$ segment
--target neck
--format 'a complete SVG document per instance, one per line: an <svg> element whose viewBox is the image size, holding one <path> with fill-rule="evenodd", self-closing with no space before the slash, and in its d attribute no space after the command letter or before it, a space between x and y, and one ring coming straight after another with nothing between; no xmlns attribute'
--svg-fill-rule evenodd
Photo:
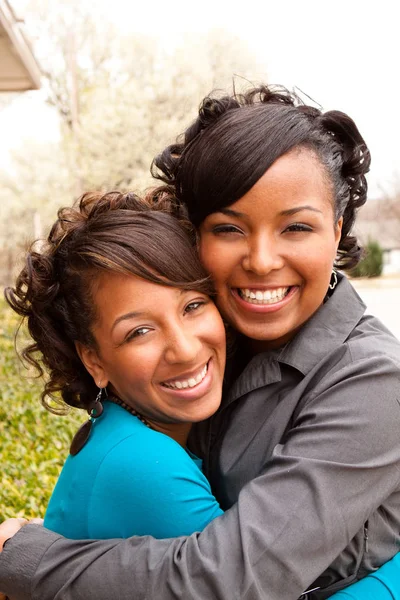
<svg viewBox="0 0 400 600"><path fill-rule="evenodd" d="M185 448L187 444L187 440L193 423L164 423L157 421L153 419L146 419L150 426L154 430L162 433L169 436Z"/></svg>
<svg viewBox="0 0 400 600"><path fill-rule="evenodd" d="M188 436L192 426L192 423L188 422L168 423L161 422L151 417L146 417L134 408L129 405L114 394L110 394L107 398L109 401L119 405L135 416L145 425L149 428L169 436L182 446L186 447Z"/></svg>

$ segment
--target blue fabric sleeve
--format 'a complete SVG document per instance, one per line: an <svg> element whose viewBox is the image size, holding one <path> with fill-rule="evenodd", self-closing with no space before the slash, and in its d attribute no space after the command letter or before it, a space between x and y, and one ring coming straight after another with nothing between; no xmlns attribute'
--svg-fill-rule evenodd
<svg viewBox="0 0 400 600"><path fill-rule="evenodd" d="M400 600L400 552L392 559L375 572L369 575L360 581L350 586L346 589L331 596L331 600Z"/></svg>
<svg viewBox="0 0 400 600"><path fill-rule="evenodd" d="M132 535L150 535L157 538L175 537L203 530L210 521L223 513L211 491L209 482L194 461L180 445L166 435L147 430L139 441L137 435L124 438L110 450L103 459L96 476L90 495L88 525L90 538L99 538L128 537ZM139 457L137 451L138 445L142 449Z"/></svg>

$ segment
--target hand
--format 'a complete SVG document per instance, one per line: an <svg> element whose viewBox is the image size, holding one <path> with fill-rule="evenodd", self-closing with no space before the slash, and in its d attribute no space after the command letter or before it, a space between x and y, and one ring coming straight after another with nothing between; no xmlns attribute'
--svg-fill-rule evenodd
<svg viewBox="0 0 400 600"><path fill-rule="evenodd" d="M0 553L2 552L5 542L12 537L26 524L34 524L43 525L43 519L37 518L32 519L29 521L24 518L10 518L0 524ZM0 592L0 600L8 600L7 596Z"/></svg>
<svg viewBox="0 0 400 600"><path fill-rule="evenodd" d="M22 527L28 523L27 519L21 518L10 518L3 522L0 526L0 552L2 552L3 548L5 542L18 532Z"/></svg>
<svg viewBox="0 0 400 600"><path fill-rule="evenodd" d="M22 518L10 518L2 523L0 526L0 553L2 552L3 548L5 542L9 539L23 527L28 521ZM0 600L7 600L6 596L0 592Z"/></svg>

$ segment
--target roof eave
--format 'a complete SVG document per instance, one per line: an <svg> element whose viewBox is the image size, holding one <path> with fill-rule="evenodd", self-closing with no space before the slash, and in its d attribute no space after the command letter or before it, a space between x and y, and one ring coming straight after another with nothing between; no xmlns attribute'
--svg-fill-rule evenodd
<svg viewBox="0 0 400 600"><path fill-rule="evenodd" d="M9 91L22 91L40 89L41 85L41 72L38 64L34 56L31 48L19 24L20 22L16 17L12 9L7 0L0 0L0 21L12 45L26 72L28 83L24 84L10 81Z"/></svg>

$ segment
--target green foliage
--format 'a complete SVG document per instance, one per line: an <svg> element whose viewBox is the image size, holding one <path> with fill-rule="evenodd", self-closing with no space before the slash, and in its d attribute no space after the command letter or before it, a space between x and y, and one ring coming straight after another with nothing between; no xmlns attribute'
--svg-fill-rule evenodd
<svg viewBox="0 0 400 600"><path fill-rule="evenodd" d="M352 270L351 275L353 277L378 277L382 274L383 266L383 250L377 241L369 240L369 241L365 249L366 251L366 255L356 267Z"/></svg>
<svg viewBox="0 0 400 600"><path fill-rule="evenodd" d="M68 453L70 441L78 426L84 419L84 415L79 411L71 411L67 416L61 417L51 414L43 408L40 402L41 380L31 378L17 358L14 346L14 334L18 323L17 319L4 301L0 300L0 462L1 466L0 487L0 521L11 516L43 517L47 503L63 463Z"/></svg>

